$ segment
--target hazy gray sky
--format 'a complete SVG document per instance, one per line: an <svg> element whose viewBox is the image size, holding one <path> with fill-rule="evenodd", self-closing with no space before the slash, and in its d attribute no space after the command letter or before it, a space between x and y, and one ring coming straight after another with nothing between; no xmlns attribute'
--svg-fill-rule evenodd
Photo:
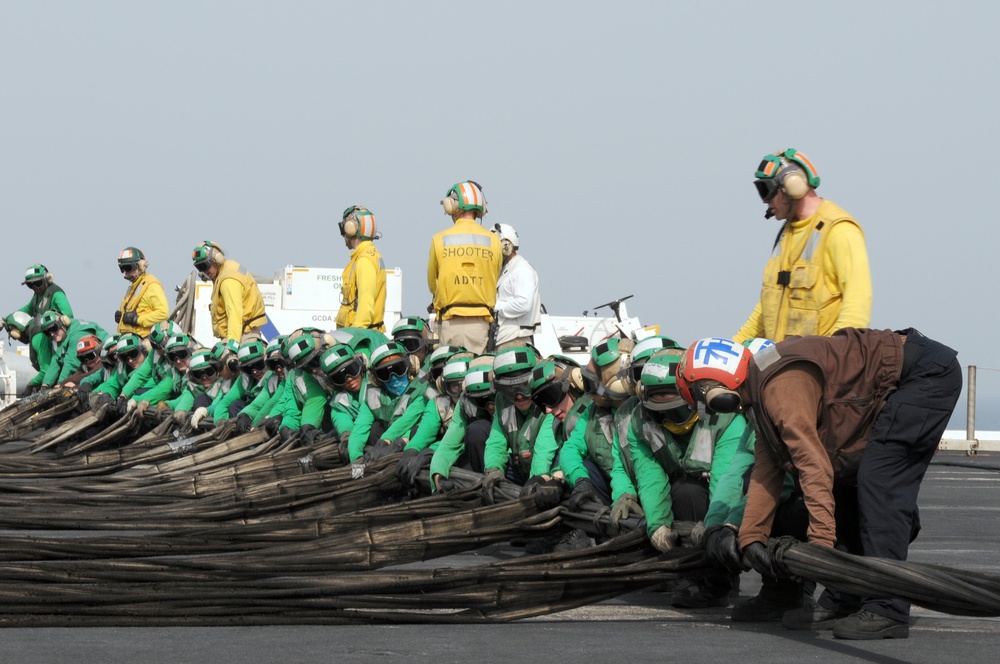
<svg viewBox="0 0 1000 664"><path fill-rule="evenodd" d="M401 2L2 2L0 9L0 206L6 250L0 273L0 306L5 314L28 301L22 273L30 263L44 262L67 291L78 316L110 327L125 287L114 262L121 247L140 246L168 291L189 273L191 247L210 238L256 273L268 274L287 265L342 266L348 257L335 227L345 206L362 203L377 215L387 265L403 268L405 313L421 313L430 299L425 276L430 236L450 223L438 204L449 185L467 177L482 183L491 209L486 221L512 223L541 278L542 299L551 313L574 313L631 293L630 311L686 344L702 336L734 334L753 307L778 222L765 219L751 179L764 153L795 146L815 161L823 181L818 191L855 215L866 232L874 282L873 327L913 326L959 350L963 365L979 365L980 427L1000 428L1000 371L995 287L996 222L978 209L996 175L998 97L996 3L889 2L787 3Z"/></svg>

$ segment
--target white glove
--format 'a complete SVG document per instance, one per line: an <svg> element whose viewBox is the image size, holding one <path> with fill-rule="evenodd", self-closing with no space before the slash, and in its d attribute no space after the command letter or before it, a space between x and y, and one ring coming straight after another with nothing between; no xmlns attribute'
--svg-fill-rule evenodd
<svg viewBox="0 0 1000 664"><path fill-rule="evenodd" d="M190 424L192 428L197 428L200 423L208 414L208 409L205 407L198 407L193 413L191 417Z"/></svg>
<svg viewBox="0 0 1000 664"><path fill-rule="evenodd" d="M363 477L366 465L363 459L359 459L351 463L351 473L352 479L359 479Z"/></svg>
<svg viewBox="0 0 1000 664"><path fill-rule="evenodd" d="M135 410L138 405L138 401L131 399L127 402L126 409L126 414L128 414Z"/></svg>
<svg viewBox="0 0 1000 664"><path fill-rule="evenodd" d="M703 521L697 521L692 527L690 534L692 545L697 548L702 546L706 529Z"/></svg>
<svg viewBox="0 0 1000 664"><path fill-rule="evenodd" d="M673 549L676 542L676 534L671 531L672 530L663 524L656 530L650 538L651 544L659 551L664 553Z"/></svg>
<svg viewBox="0 0 1000 664"><path fill-rule="evenodd" d="M142 417L150 405L150 401L143 400L138 403L135 409L141 417Z"/></svg>

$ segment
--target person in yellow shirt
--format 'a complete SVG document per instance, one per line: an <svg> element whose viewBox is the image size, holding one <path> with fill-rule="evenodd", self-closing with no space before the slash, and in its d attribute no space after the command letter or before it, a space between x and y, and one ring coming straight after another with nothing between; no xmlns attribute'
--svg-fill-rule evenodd
<svg viewBox="0 0 1000 664"><path fill-rule="evenodd" d="M385 332L384 315L386 296L386 272L382 258L372 241L381 237L376 228L375 216L366 208L361 206L351 206L344 211L339 227L341 235L351 253L349 263L343 272L341 294L341 305L336 318L337 328L350 327L365 328Z"/></svg>
<svg viewBox="0 0 1000 664"><path fill-rule="evenodd" d="M169 306L163 287L157 278L147 272L148 263L142 251L135 247L126 247L117 258L122 277L131 283L118 309L113 316L118 326L118 334L133 333L142 338L146 338L152 326L167 319L169 312Z"/></svg>
<svg viewBox="0 0 1000 664"><path fill-rule="evenodd" d="M234 260L226 258L221 248L215 243L206 241L194 248L192 257L194 266L203 280L214 282L210 306L213 335L223 341L231 339L242 344L259 337L259 330L266 320L262 295L253 277Z"/></svg>
<svg viewBox="0 0 1000 664"><path fill-rule="evenodd" d="M752 338L765 338L777 342L791 336L828 336L843 328L867 328L870 322L872 291L869 263L863 231L857 221L840 207L816 194L820 179L813 164L803 153L791 148L766 155L755 173L755 188L767 208L764 218L776 217L784 222L765 268L760 299L746 322L733 338L738 344Z"/></svg>
<svg viewBox="0 0 1000 664"><path fill-rule="evenodd" d="M481 186L472 180L455 184L448 192L442 203L446 214L453 218L453 227L433 235L428 266L428 285L433 297L433 308L436 314L436 325L440 344L461 346L478 355L486 350L496 302L496 289L503 259L500 241L497 235L483 228L478 222L486 213L487 207Z"/></svg>

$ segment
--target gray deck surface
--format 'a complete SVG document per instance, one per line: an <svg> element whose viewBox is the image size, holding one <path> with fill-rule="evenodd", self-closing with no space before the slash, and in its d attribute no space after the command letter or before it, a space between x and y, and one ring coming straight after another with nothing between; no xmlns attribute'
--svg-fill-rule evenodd
<svg viewBox="0 0 1000 664"><path fill-rule="evenodd" d="M935 613L914 606L910 639L863 642L835 640L829 632L815 634L786 631L777 623L735 624L728 620L728 609L676 610L670 607L668 594L641 591L593 606L521 622L490 626L299 626L208 628L61 628L0 630L0 662L194 662L210 664L229 662L366 662L391 660L441 663L450 662L715 662L726 664L801 662L996 662L1000 656L1000 619L965 618ZM911 559L1000 575L1000 472L933 465L924 482L920 499L923 531L911 548ZM484 563L520 553L508 546L494 546L474 552L419 564L430 567ZM755 573L742 575L742 597L753 596L760 585ZM1000 456L979 456L979 462L1000 464ZM965 461L965 456L942 452L938 458Z"/></svg>

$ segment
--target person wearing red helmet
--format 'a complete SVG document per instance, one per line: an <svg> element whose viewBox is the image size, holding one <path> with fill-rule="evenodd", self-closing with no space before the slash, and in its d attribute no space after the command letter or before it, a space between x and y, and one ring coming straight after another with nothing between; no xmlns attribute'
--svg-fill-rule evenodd
<svg viewBox="0 0 1000 664"><path fill-rule="evenodd" d="M963 382L957 352L911 328L899 331L846 328L828 337L798 337L764 348L751 358L749 350L727 339L714 338L697 341L687 350L678 371L678 389L686 401L716 412L744 412L756 432L755 459L738 540L745 560L764 577L778 574L767 543L786 472L797 475L809 514L808 541L822 546L843 548L851 553L905 561L909 544L920 529L917 502L920 483L960 395ZM863 598L826 589L816 605L787 612L781 622L786 628L803 630L832 629L835 637L850 639L907 638L910 606L898 598Z"/></svg>

